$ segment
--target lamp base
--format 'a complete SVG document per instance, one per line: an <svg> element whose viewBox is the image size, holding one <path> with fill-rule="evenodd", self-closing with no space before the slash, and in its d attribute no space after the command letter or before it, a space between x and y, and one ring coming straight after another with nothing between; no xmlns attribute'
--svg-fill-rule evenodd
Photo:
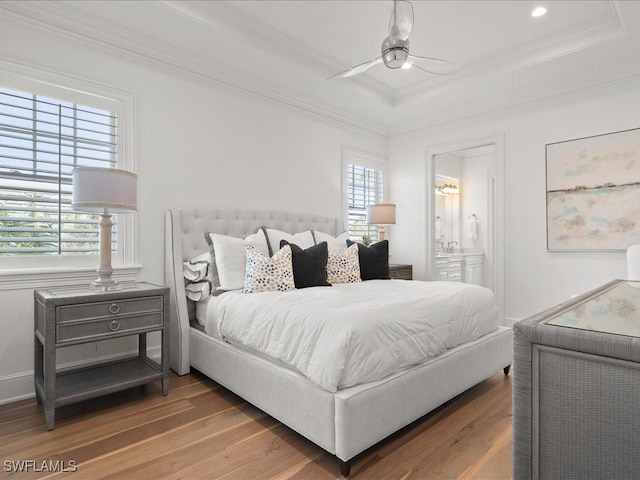
<svg viewBox="0 0 640 480"><path fill-rule="evenodd" d="M123 289L123 285L116 281L109 279L109 281L104 281L106 280L102 278L100 278L90 284L90 291L100 292L119 291Z"/></svg>
<svg viewBox="0 0 640 480"><path fill-rule="evenodd" d="M122 290L122 285L112 279L113 269L111 265L111 234L112 228L111 215L105 211L102 215L101 213L99 246L100 250L100 262L97 269L98 279L91 283L91 290L104 292L118 290Z"/></svg>

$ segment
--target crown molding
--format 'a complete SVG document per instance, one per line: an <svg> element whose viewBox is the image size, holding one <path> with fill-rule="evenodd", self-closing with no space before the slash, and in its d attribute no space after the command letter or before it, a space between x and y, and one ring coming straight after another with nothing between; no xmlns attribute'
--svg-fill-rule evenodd
<svg viewBox="0 0 640 480"><path fill-rule="evenodd" d="M277 57L311 71L325 79L353 66L348 66L310 46L274 28L226 2L163 0L158 3L166 8L191 20L215 29L224 31L270 55L277 53ZM395 101L395 90L368 76L361 75L349 80L352 84L376 96L387 106L392 106Z"/></svg>
<svg viewBox="0 0 640 480"><path fill-rule="evenodd" d="M544 62L602 44L622 37L627 34L617 3L611 1L609 13L600 18L565 29L552 36L542 39L538 39L485 58L465 67L457 75L434 77L396 91L394 106L416 100L431 93L464 81L472 81L474 77L484 74L494 74L498 72L522 70Z"/></svg>
<svg viewBox="0 0 640 480"><path fill-rule="evenodd" d="M143 60L156 68L182 73L227 87L232 90L247 93L319 121L380 138L387 138L424 130L518 106L578 90L638 75L638 64L631 63L619 68L596 72L586 77L568 79L549 88L502 98L498 101L491 99L471 105L453 114L435 114L412 121L386 125L302 94L294 93L275 84L230 67L221 68L212 60L142 34L134 30L77 9L67 2L32 2L0 1L0 14L137 61ZM533 42L489 58L465 68L454 77L439 77L401 90L396 97L396 104L420 100L458 85L472 83L477 76L493 74L498 71L520 70L544 61L607 42L625 35L626 31L616 2L611 2L611 12L605 17L566 30L542 42ZM249 36L255 20L223 2L179 2L167 0L161 3L164 7L176 10L176 6L195 5L198 10L186 12L190 15L205 11L198 21L214 22L212 12L220 13L221 20L211 26L222 25L237 32L241 29ZM252 42L263 38L266 46L269 36L276 38L272 42L290 53L290 59L297 55L306 56L305 45L282 36L276 29L258 27ZM326 68L331 59L320 59L311 52L309 56L317 69Z"/></svg>
<svg viewBox="0 0 640 480"><path fill-rule="evenodd" d="M241 91L275 103L301 114L335 125L369 135L386 138L388 134L387 126L304 95L283 89L272 83L225 65L224 68L218 67L212 60L165 42L154 39L131 29L80 10L64 2L29 2L8 1L0 3L0 14L31 24L37 27L116 54L132 58L138 61L142 59L155 67L189 74L198 78L211 81L237 91Z"/></svg>
<svg viewBox="0 0 640 480"><path fill-rule="evenodd" d="M574 77L545 89L541 89L523 94L515 94L497 101L492 98L450 115L434 115L429 118L423 118L418 120L395 125L390 130L389 138L410 134L421 133L433 128L444 126L471 119L484 116L538 102L551 98L574 93L578 91L640 76L640 59L612 69L594 71L591 75L585 76L583 72L576 73Z"/></svg>

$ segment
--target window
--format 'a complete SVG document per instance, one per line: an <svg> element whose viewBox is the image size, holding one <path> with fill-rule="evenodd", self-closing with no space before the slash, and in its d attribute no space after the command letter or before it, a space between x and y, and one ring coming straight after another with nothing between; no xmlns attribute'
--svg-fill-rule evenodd
<svg viewBox="0 0 640 480"><path fill-rule="evenodd" d="M346 210L349 235L354 241L362 241L365 235L370 237L373 242L378 241L379 237L378 226L374 225L368 225L366 221L366 207L371 204L384 203L387 196L387 162L384 158L344 149L343 156L346 198Z"/></svg>
<svg viewBox="0 0 640 480"><path fill-rule="evenodd" d="M114 112L48 97L0 87L0 255L60 255L97 253L99 248L99 216L76 212L71 209L72 171L75 166L115 167L117 163L117 118ZM113 248L117 251L117 234L114 228Z"/></svg>
<svg viewBox="0 0 640 480"><path fill-rule="evenodd" d="M134 143L135 94L129 91L80 78L7 61L0 61L0 219L0 245L5 251L0 253L0 290L39 287L46 285L83 283L93 277L98 261L95 254L99 244L96 218L71 210L69 193L71 188L70 174L74 165L113 166L135 172ZM113 240L112 264L120 281L133 280L140 267L136 261L135 234L136 215L117 215L111 218L118 223Z"/></svg>

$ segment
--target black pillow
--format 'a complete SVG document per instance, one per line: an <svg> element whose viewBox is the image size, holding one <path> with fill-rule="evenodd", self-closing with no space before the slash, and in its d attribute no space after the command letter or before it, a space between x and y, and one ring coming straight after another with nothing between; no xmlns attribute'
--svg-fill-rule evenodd
<svg viewBox="0 0 640 480"><path fill-rule="evenodd" d="M390 279L389 271L388 252L389 245L387 240L383 240L368 247L361 243L357 243L358 247L361 280L384 279ZM355 242L347 239L346 242L349 247Z"/></svg>
<svg viewBox="0 0 640 480"><path fill-rule="evenodd" d="M304 250L295 244L291 244L285 240L281 240L280 244L280 248L286 245L290 245L292 253L292 262L295 288L303 288L315 286L332 286L327 280L328 247L326 241L319 244L308 248Z"/></svg>

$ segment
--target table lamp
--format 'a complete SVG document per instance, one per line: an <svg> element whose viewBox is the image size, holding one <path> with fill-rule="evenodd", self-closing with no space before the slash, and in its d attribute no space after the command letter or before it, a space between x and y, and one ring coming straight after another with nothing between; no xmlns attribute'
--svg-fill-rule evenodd
<svg viewBox="0 0 640 480"><path fill-rule="evenodd" d="M396 204L373 204L367 206L367 224L375 224L379 226L379 240L381 241L385 239L385 229L384 225L392 224L396 223Z"/></svg>
<svg viewBox="0 0 640 480"><path fill-rule="evenodd" d="M100 214L101 218L99 226L100 235L99 240L100 262L97 269L98 279L91 284L94 289L104 291L120 289L120 285L112 279L113 269L111 265L111 235L112 229L111 214L118 213L131 213L137 211L137 192L136 188L137 174L127 171L113 168L91 167L76 167L73 171L73 185L72 208L77 211Z"/></svg>

